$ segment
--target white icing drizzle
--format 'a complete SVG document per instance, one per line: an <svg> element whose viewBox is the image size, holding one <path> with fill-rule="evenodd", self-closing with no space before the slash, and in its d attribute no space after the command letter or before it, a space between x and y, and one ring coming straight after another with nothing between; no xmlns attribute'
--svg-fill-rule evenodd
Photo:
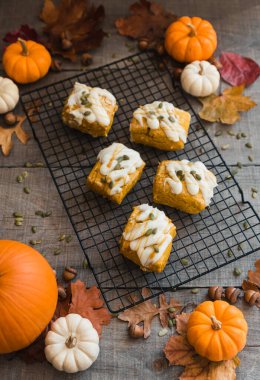
<svg viewBox="0 0 260 380"><path fill-rule="evenodd" d="M122 187L130 181L130 177L129 175L133 173L140 167L144 164L144 162L137 151L128 148L120 143L114 143L106 148L100 151L97 158L101 162L100 173L106 176L106 181L110 186L110 194L113 195L122 191Z"/></svg>
<svg viewBox="0 0 260 380"><path fill-rule="evenodd" d="M100 97L106 97L106 103L115 106L116 104L116 100L114 96L107 90L96 87L93 88L81 83L76 82L74 85L73 90L68 99L67 104L69 107L69 113L74 116L74 117L80 124L84 118L88 123L92 123L97 122L99 125L107 127L110 123L110 117L108 112L106 108L102 103Z"/></svg>
<svg viewBox="0 0 260 380"><path fill-rule="evenodd" d="M124 232L123 236L125 240L130 241L130 249L136 252L143 267L149 267L149 265L156 263L161 257L172 240L172 236L169 232L173 225L170 220L166 217L165 213L147 204L143 204L137 207L139 212L136 218L136 222L128 232Z"/></svg>
<svg viewBox="0 0 260 380"><path fill-rule="evenodd" d="M166 102L154 101L153 103L142 106L137 109L133 114L134 117L138 122L141 126L144 126L144 118L147 122L147 126L153 130L161 128L169 140L177 143L180 139L186 144L187 138L185 129L180 125L179 120L175 112L175 108L172 103Z"/></svg>
<svg viewBox="0 0 260 380"><path fill-rule="evenodd" d="M207 207L210 203L211 199L213 196L213 191L217 184L216 178L214 174L208 170L202 162L198 161L193 163L187 160L180 161L172 161L168 163L166 168L169 175L164 182L169 184L172 192L175 194L181 194L183 186L181 178L182 176L185 181L186 186L189 193L194 196L200 191L201 192Z"/></svg>

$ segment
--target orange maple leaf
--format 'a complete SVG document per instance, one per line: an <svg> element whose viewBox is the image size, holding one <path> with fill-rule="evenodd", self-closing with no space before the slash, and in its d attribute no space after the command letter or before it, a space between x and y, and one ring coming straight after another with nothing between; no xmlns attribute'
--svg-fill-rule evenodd
<svg viewBox="0 0 260 380"><path fill-rule="evenodd" d="M176 301L172 296L170 299L169 303L166 302L166 298L164 293L159 295L159 305L160 303L159 312L159 316L162 327L165 328L168 326L169 316L169 308L173 308L177 310L181 309L181 307L182 307L178 301Z"/></svg>
<svg viewBox="0 0 260 380"><path fill-rule="evenodd" d="M256 103L248 97L242 95L244 90L244 84L239 86L233 87L225 89L221 95L217 95L213 94L203 98L199 98L199 100L203 106L200 112L199 111L199 116L203 119L210 122L220 122L226 124L233 124L241 118L239 112L247 111L256 105Z"/></svg>

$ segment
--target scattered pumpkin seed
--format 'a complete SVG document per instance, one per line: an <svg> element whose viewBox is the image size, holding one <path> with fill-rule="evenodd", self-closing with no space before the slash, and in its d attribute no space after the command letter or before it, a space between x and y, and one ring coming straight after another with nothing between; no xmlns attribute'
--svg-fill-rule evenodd
<svg viewBox="0 0 260 380"><path fill-rule="evenodd" d="M155 228L152 230L152 234L154 234L155 235L157 231L157 228Z"/></svg>
<svg viewBox="0 0 260 380"><path fill-rule="evenodd" d="M42 162L36 162L34 165L34 167L41 168L39 167L44 167L44 163Z"/></svg>
<svg viewBox="0 0 260 380"><path fill-rule="evenodd" d="M258 191L259 190L255 187L253 187L252 186L251 191L257 193Z"/></svg>
<svg viewBox="0 0 260 380"><path fill-rule="evenodd" d="M181 259L182 266L183 265L185 266L188 265L189 263L188 259Z"/></svg>
<svg viewBox="0 0 260 380"><path fill-rule="evenodd" d="M65 234L62 234L60 235L58 240L61 241L65 240L66 236Z"/></svg>
<svg viewBox="0 0 260 380"><path fill-rule="evenodd" d="M121 168L120 162L119 164L118 162L114 168L114 170L120 170Z"/></svg>
<svg viewBox="0 0 260 380"><path fill-rule="evenodd" d="M233 255L232 251L229 249L227 253L228 257L232 257Z"/></svg>
<svg viewBox="0 0 260 380"><path fill-rule="evenodd" d="M241 139L241 133L237 133L236 137L238 140Z"/></svg>
<svg viewBox="0 0 260 380"><path fill-rule="evenodd" d="M158 106L159 110L160 109L163 107L163 103L161 101Z"/></svg>
<svg viewBox="0 0 260 380"><path fill-rule="evenodd" d="M159 122L160 121L164 119L164 116L163 115L159 115L158 118Z"/></svg>
<svg viewBox="0 0 260 380"><path fill-rule="evenodd" d="M87 259L84 259L82 263L82 267L83 269L87 269L88 267L88 263Z"/></svg>
<svg viewBox="0 0 260 380"><path fill-rule="evenodd" d="M155 215L152 213L149 214L149 219L152 220L156 219L155 218Z"/></svg>
<svg viewBox="0 0 260 380"><path fill-rule="evenodd" d="M13 215L13 217L18 218L23 218L23 215L22 214L18 212L14 212Z"/></svg>
<svg viewBox="0 0 260 380"><path fill-rule="evenodd" d="M248 158L249 161L253 162L253 158L250 154L248 157Z"/></svg>
<svg viewBox="0 0 260 380"><path fill-rule="evenodd" d="M238 172L238 170L235 169L231 171L231 173L234 177Z"/></svg>
<svg viewBox="0 0 260 380"><path fill-rule="evenodd" d="M15 221L19 221L23 222L24 218L23 220L23 217L17 217L16 216Z"/></svg>
<svg viewBox="0 0 260 380"><path fill-rule="evenodd" d="M227 134L231 136L235 136L236 134L231 130L227 130Z"/></svg>
<svg viewBox="0 0 260 380"><path fill-rule="evenodd" d="M109 184L109 188L112 189L114 184L114 182L112 180Z"/></svg>
<svg viewBox="0 0 260 380"><path fill-rule="evenodd" d="M196 294L200 291L199 290L198 288L193 288L192 290L191 288L191 293Z"/></svg>
<svg viewBox="0 0 260 380"><path fill-rule="evenodd" d="M104 177L101 178L101 183L105 184L106 182L106 178Z"/></svg>
<svg viewBox="0 0 260 380"><path fill-rule="evenodd" d="M37 231L37 227L36 226L32 226L31 229L32 233L36 233Z"/></svg>
<svg viewBox="0 0 260 380"><path fill-rule="evenodd" d="M41 238L40 240L30 240L29 243L31 245L35 245L43 243L42 242Z"/></svg>
<svg viewBox="0 0 260 380"><path fill-rule="evenodd" d="M31 191L30 190L28 187L24 187L23 191L25 192L23 193L30 194Z"/></svg>
<svg viewBox="0 0 260 380"><path fill-rule="evenodd" d="M72 241L72 235L68 235L68 237L67 235L65 239L66 243L68 243Z"/></svg>
<svg viewBox="0 0 260 380"><path fill-rule="evenodd" d="M225 144L221 146L222 151L223 150L227 150L230 146L230 144Z"/></svg>
<svg viewBox="0 0 260 380"><path fill-rule="evenodd" d="M215 137L218 137L222 135L223 131L221 130L219 130L215 132Z"/></svg>
<svg viewBox="0 0 260 380"><path fill-rule="evenodd" d="M54 250L53 254L55 255L59 255L61 253L61 249L59 248L58 248Z"/></svg>
<svg viewBox="0 0 260 380"><path fill-rule="evenodd" d="M250 227L248 223L248 222L245 221L243 224L243 228L246 230Z"/></svg>
<svg viewBox="0 0 260 380"><path fill-rule="evenodd" d="M173 319L169 319L168 322L168 327L171 328L174 326L173 321Z"/></svg>
<svg viewBox="0 0 260 380"><path fill-rule="evenodd" d="M16 219L14 224L17 226L20 226L24 223L21 221L17 220Z"/></svg>
<svg viewBox="0 0 260 380"><path fill-rule="evenodd" d="M246 143L245 146L246 147L251 149L252 148L252 144L250 143Z"/></svg>
<svg viewBox="0 0 260 380"><path fill-rule="evenodd" d="M91 114L91 111L86 111L85 113L84 111L84 116L87 116Z"/></svg>
<svg viewBox="0 0 260 380"><path fill-rule="evenodd" d="M24 167L28 168L32 168L33 166L34 165L30 162L26 162L24 165Z"/></svg>
<svg viewBox="0 0 260 380"><path fill-rule="evenodd" d="M239 268L234 268L233 273L235 276L240 276L242 272Z"/></svg>
<svg viewBox="0 0 260 380"><path fill-rule="evenodd" d="M247 137L246 133L242 132L241 135L241 137L246 138Z"/></svg>
<svg viewBox="0 0 260 380"><path fill-rule="evenodd" d="M174 307L170 307L166 310L170 313L172 313L176 311L176 308Z"/></svg>
<svg viewBox="0 0 260 380"><path fill-rule="evenodd" d="M239 167L241 169L243 165L242 164L241 162L237 162L238 169Z"/></svg>
<svg viewBox="0 0 260 380"><path fill-rule="evenodd" d="M175 120L173 116L170 116L168 117L169 121L174 122L175 122Z"/></svg>
<svg viewBox="0 0 260 380"><path fill-rule="evenodd" d="M151 228L149 229L145 232L145 236L151 236L149 235L153 234L153 229Z"/></svg>
<svg viewBox="0 0 260 380"><path fill-rule="evenodd" d="M43 212L43 217L48 217L52 215L52 211L50 210L48 211L44 213Z"/></svg>
<svg viewBox="0 0 260 380"><path fill-rule="evenodd" d="M237 247L238 251L241 251L243 247L242 248L242 243L239 243Z"/></svg>
<svg viewBox="0 0 260 380"><path fill-rule="evenodd" d="M21 172L23 173L21 174L24 179L28 177L29 173L27 171L23 171L25 172Z"/></svg>
<svg viewBox="0 0 260 380"><path fill-rule="evenodd" d="M158 334L159 337L163 337L164 336L168 333L168 329L166 328L164 328L160 330Z"/></svg>
<svg viewBox="0 0 260 380"><path fill-rule="evenodd" d="M227 175L225 178L225 180L230 180L232 178L231 175Z"/></svg>
<svg viewBox="0 0 260 380"><path fill-rule="evenodd" d="M44 217L44 212L41 210L37 210L36 212L35 210L35 215L38 216Z"/></svg>
<svg viewBox="0 0 260 380"><path fill-rule="evenodd" d="M16 178L16 180L18 183L22 183L24 179L22 175L18 175Z"/></svg>
<svg viewBox="0 0 260 380"><path fill-rule="evenodd" d="M199 182L201 180L201 176L198 174L196 174L195 176L195 180L196 178Z"/></svg>
<svg viewBox="0 0 260 380"><path fill-rule="evenodd" d="M252 197L253 199L257 198L257 193L256 192L252 192Z"/></svg>

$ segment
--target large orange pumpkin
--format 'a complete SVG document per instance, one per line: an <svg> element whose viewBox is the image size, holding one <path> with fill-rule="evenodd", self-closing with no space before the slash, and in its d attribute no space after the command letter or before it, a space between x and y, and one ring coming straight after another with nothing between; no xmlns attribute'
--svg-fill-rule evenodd
<svg viewBox="0 0 260 380"><path fill-rule="evenodd" d="M246 342L248 327L242 312L237 308L224 301L219 300L214 302L210 301L206 301L202 303L194 310L189 318L187 336L189 342L198 354L212 361L219 361L233 359L244 347Z"/></svg>
<svg viewBox="0 0 260 380"><path fill-rule="evenodd" d="M18 37L18 41L8 46L5 51L3 55L3 66L8 76L17 82L22 84L34 82L38 80L46 75L50 67L51 63L51 57L49 53L45 47L41 44L37 43L33 41L25 41Z"/></svg>
<svg viewBox="0 0 260 380"><path fill-rule="evenodd" d="M192 62L198 60L208 60L213 54L217 46L217 35L211 23L198 17L189 17L185 16L180 18L169 26L166 32L165 39L165 48L169 55L177 61L182 62Z"/></svg>
<svg viewBox="0 0 260 380"><path fill-rule="evenodd" d="M53 270L41 254L34 249L24 244L14 241L4 240L0 240L0 354L16 351L25 347L32 343L41 333L50 321L54 313L57 302L57 288L56 279Z"/></svg>

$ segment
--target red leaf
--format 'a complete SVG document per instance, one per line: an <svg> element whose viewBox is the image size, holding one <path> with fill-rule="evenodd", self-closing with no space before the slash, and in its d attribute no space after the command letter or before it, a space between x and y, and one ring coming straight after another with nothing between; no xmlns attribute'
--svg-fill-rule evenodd
<svg viewBox="0 0 260 380"><path fill-rule="evenodd" d="M12 32L9 32L4 36L3 41L9 43L13 43L17 41L18 37L19 37L25 40L34 40L32 41L39 42L40 40L40 38L37 32L34 28L32 28L26 24L24 24L20 26L20 28Z"/></svg>
<svg viewBox="0 0 260 380"><path fill-rule="evenodd" d="M250 58L242 56L238 54L230 52L223 52L221 55L219 60L222 66L220 72L222 79L233 86L237 86L243 84L247 86L253 83L259 77L260 73L260 67L255 61Z"/></svg>

